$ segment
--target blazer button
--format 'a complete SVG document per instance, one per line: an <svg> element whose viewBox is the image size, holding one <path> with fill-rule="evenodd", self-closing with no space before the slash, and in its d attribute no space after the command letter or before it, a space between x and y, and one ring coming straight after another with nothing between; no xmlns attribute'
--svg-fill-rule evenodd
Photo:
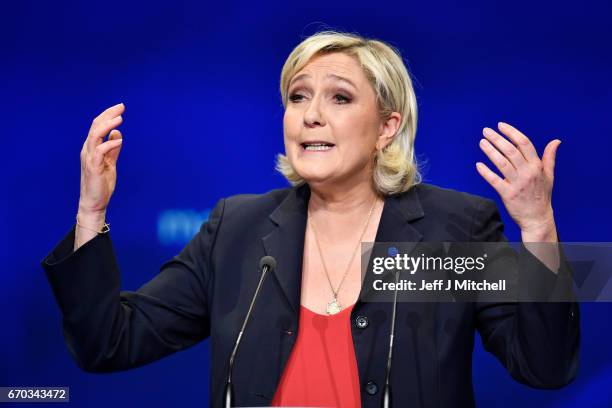
<svg viewBox="0 0 612 408"><path fill-rule="evenodd" d="M361 329L365 329L369 324L368 318L365 316L358 316L355 320L356 327Z"/></svg>
<svg viewBox="0 0 612 408"><path fill-rule="evenodd" d="M368 381L365 388L368 395L374 395L377 393L378 389L378 387L376 383L372 381Z"/></svg>

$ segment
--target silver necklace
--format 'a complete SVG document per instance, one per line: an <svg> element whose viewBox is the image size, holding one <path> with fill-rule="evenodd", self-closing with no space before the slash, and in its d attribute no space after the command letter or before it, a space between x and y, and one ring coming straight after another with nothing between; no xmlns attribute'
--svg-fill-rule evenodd
<svg viewBox="0 0 612 408"><path fill-rule="evenodd" d="M325 274L332 292L332 299L328 302L326 310L328 315L332 315L341 311L342 307L338 300L338 294L343 283L349 271L358 248L364 236L376 203L376 197L375 197L361 234L354 249L341 281L336 290L334 290L323 256L319 240L316 231L310 210L308 212L313 234L315 239Z"/></svg>

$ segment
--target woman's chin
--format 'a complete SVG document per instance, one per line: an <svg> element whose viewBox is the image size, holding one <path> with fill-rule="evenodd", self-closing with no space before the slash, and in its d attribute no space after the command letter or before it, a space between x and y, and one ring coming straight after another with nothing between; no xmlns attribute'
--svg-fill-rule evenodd
<svg viewBox="0 0 612 408"><path fill-rule="evenodd" d="M333 178L333 174L331 172L313 171L299 171L298 169L298 174L309 184L314 184L329 181Z"/></svg>
<svg viewBox="0 0 612 408"><path fill-rule="evenodd" d="M331 181L329 176L313 176L309 175L302 178L309 184L318 184L323 183L327 181Z"/></svg>

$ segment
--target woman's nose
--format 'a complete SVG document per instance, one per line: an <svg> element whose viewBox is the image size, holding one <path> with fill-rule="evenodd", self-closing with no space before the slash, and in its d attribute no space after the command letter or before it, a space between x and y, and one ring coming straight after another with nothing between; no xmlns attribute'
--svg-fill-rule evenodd
<svg viewBox="0 0 612 408"><path fill-rule="evenodd" d="M304 113L304 121L305 125L310 127L317 125L322 126L324 123L320 109L320 103L318 97L314 97L308 106Z"/></svg>

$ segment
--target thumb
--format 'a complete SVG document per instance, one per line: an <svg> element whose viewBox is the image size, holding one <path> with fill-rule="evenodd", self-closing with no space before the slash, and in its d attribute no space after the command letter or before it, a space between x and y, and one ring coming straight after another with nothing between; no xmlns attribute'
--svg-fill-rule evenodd
<svg viewBox="0 0 612 408"><path fill-rule="evenodd" d="M554 178L554 171L555 165L556 155L558 148L561 143L560 139L556 139L548 143L548 144L545 148L542 158L543 168L544 166L544 171L549 178Z"/></svg>
<svg viewBox="0 0 612 408"><path fill-rule="evenodd" d="M116 165L117 160L123 144L122 142L121 144L111 150L107 153L107 156L110 160L113 165ZM109 140L123 139L120 131L116 129L115 129L110 132L108 141Z"/></svg>

